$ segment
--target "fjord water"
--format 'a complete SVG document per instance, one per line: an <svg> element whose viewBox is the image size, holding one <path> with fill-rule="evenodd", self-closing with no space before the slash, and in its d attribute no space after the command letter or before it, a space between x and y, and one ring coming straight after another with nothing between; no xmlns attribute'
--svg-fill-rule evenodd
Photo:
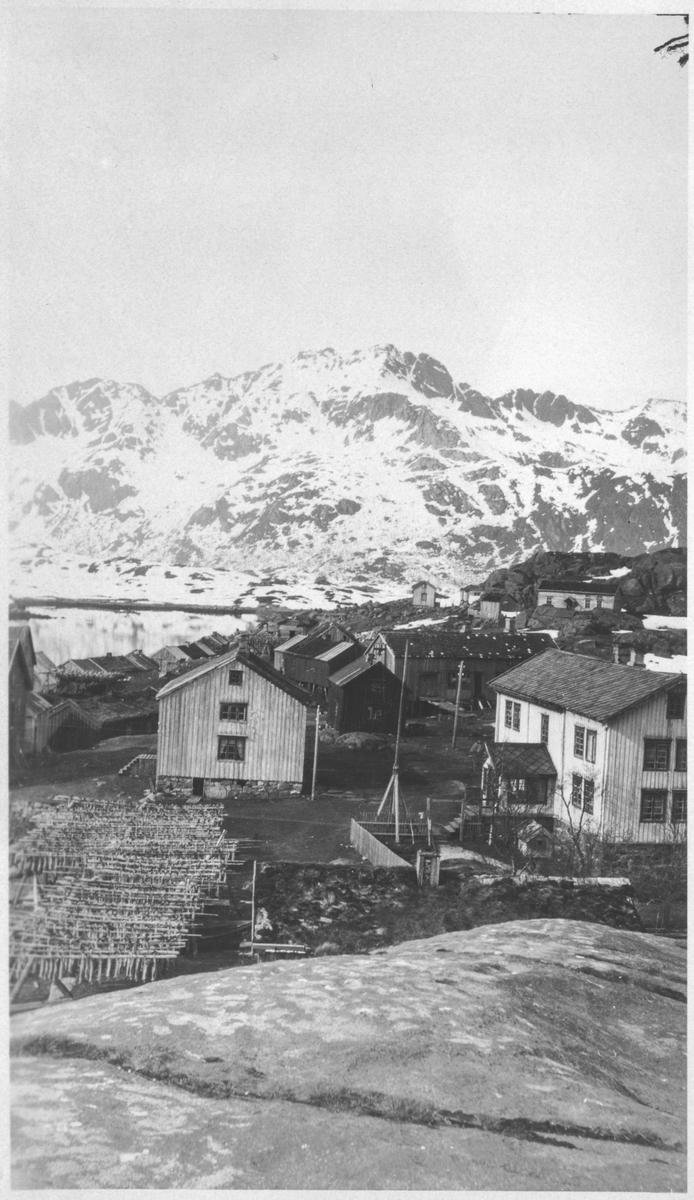
<svg viewBox="0 0 694 1200"><path fill-rule="evenodd" d="M126 654L137 648L151 655L165 645L187 643L215 631L224 636L230 636L241 630L249 629L253 623L252 619L228 615L191 613L177 610L117 612L99 608L45 608L32 606L30 624L35 650L42 651L57 665L69 658L108 654Z"/></svg>

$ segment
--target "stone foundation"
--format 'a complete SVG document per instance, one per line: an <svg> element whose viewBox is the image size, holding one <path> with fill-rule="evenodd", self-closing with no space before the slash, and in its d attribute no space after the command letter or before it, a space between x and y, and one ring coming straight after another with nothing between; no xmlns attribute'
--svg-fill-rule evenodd
<svg viewBox="0 0 694 1200"><path fill-rule="evenodd" d="M277 799L302 794L302 781L237 780L205 778L203 788L203 794L205 798L217 800L242 799ZM176 797L189 797L193 791L193 777L169 776L160 775L157 780L157 791Z"/></svg>

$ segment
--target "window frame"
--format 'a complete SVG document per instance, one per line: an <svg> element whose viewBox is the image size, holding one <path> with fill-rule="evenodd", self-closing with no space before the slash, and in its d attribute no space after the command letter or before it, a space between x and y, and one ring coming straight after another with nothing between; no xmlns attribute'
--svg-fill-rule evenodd
<svg viewBox="0 0 694 1200"><path fill-rule="evenodd" d="M571 806L578 808L582 808L583 794L583 776L577 773L572 773L571 802Z"/></svg>
<svg viewBox="0 0 694 1200"><path fill-rule="evenodd" d="M248 703L245 701L220 701L219 708L219 722L225 722L229 721L236 722L247 722ZM224 709L233 709L242 710L243 715L239 716L235 716L225 715Z"/></svg>
<svg viewBox="0 0 694 1200"><path fill-rule="evenodd" d="M666 789L641 789L641 797L639 819L639 824L664 824L666 819L667 803L668 794ZM662 805L659 816L655 806L657 802ZM651 806L650 810L646 809L647 804Z"/></svg>
<svg viewBox="0 0 694 1200"><path fill-rule="evenodd" d="M237 669L230 669L228 672L228 678L227 680L228 686L242 686L244 681L244 675L243 670Z"/></svg>
<svg viewBox="0 0 694 1200"><path fill-rule="evenodd" d="M584 778L583 785L583 801L582 805L583 811L590 815L594 815L595 799L595 783L593 779Z"/></svg>
<svg viewBox="0 0 694 1200"><path fill-rule="evenodd" d="M675 758L674 771L685 773L687 770L687 738L676 739L675 744Z"/></svg>
<svg viewBox="0 0 694 1200"><path fill-rule="evenodd" d="M574 735L573 756L581 759L585 759L586 730L585 726L574 724Z"/></svg>
<svg viewBox="0 0 694 1200"><path fill-rule="evenodd" d="M246 746L247 738L243 736L229 735L224 734L217 737L217 761L230 762L242 762L246 761ZM223 747L235 742L238 753L234 755L222 754Z"/></svg>
<svg viewBox="0 0 694 1200"><path fill-rule="evenodd" d="M594 764L597 756L597 730L586 727L585 744L585 761Z"/></svg>
<svg viewBox="0 0 694 1200"><path fill-rule="evenodd" d="M540 744L548 744L549 738L549 713L541 713L540 734Z"/></svg>
<svg viewBox="0 0 694 1200"><path fill-rule="evenodd" d="M686 703L686 691L676 688L667 693L666 720L683 720Z"/></svg>
<svg viewBox="0 0 694 1200"><path fill-rule="evenodd" d="M686 823L687 817L687 805L686 801L687 795L687 789L673 789L672 795L671 820L672 824L681 824ZM678 805L678 810L676 813L676 802Z"/></svg>
<svg viewBox="0 0 694 1200"><path fill-rule="evenodd" d="M668 772L670 769L672 738L644 738L643 767L643 771L656 772ZM658 748L665 749L665 765L659 765L658 758L660 752ZM651 761L649 756L653 756Z"/></svg>

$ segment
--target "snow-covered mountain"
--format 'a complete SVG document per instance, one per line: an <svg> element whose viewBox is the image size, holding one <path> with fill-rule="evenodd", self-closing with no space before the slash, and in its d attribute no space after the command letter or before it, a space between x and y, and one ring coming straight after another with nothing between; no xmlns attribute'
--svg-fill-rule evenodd
<svg viewBox="0 0 694 1200"><path fill-rule="evenodd" d="M218 375L158 399L139 386L95 379L57 388L25 407L11 406L14 589L25 595L35 594L41 567L75 555L94 573L105 560L158 563L162 574L222 567L240 578L263 575L291 584L324 578L339 591L363 584L367 593L427 575L442 585L478 578L541 545L549 549L606 549L628 554L685 542L685 406L655 399L618 413L594 410L557 395L518 389L494 400L453 379L437 360L384 346L342 357L329 348L228 379ZM60 594L80 595L81 579L70 579Z"/></svg>

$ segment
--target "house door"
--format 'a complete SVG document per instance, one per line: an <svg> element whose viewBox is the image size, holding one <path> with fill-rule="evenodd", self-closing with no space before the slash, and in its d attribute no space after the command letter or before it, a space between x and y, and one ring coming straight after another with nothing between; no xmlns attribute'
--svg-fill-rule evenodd
<svg viewBox="0 0 694 1200"><path fill-rule="evenodd" d="M438 694L438 672L425 672L420 674L418 682L418 691L420 696L434 696Z"/></svg>
<svg viewBox="0 0 694 1200"><path fill-rule="evenodd" d="M194 777L192 781L192 794L195 796L203 796L204 786L204 778L198 777Z"/></svg>

